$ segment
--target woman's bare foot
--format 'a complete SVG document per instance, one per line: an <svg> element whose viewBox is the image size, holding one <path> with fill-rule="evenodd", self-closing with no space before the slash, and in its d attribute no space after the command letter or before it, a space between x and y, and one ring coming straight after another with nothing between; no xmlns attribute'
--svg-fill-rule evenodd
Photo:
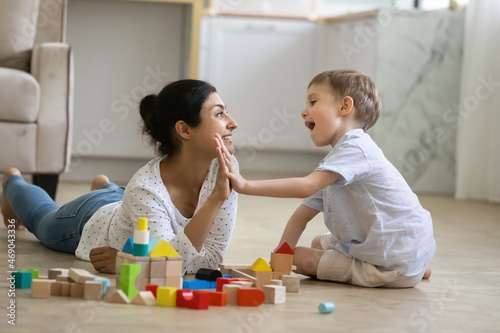
<svg viewBox="0 0 500 333"><path fill-rule="evenodd" d="M102 189L106 184L110 182L109 178L107 176L103 175L97 175L93 180L91 186L91 191Z"/></svg>
<svg viewBox="0 0 500 333"><path fill-rule="evenodd" d="M5 226L7 227L12 224L11 221L14 220L15 228L19 230L24 230L25 228L22 223L13 211L11 206L6 197L5 193L2 193L2 198L1 213L3 217ZM21 175L21 173L18 169L14 168L10 168L4 172L3 181L2 186L4 186L8 178L13 175Z"/></svg>
<svg viewBox="0 0 500 333"><path fill-rule="evenodd" d="M425 279L429 279L431 275L431 269L432 268L428 267L425 272L422 278Z"/></svg>

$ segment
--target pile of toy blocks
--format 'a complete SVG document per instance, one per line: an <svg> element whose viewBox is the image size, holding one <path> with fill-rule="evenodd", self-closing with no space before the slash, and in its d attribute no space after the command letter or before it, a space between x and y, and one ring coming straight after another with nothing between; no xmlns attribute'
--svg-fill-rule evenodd
<svg viewBox="0 0 500 333"><path fill-rule="evenodd" d="M48 276L39 276L38 270L34 269L24 269L12 273L15 280L15 286L19 289L31 289L31 298L48 298L52 296L64 296L80 298L91 300L100 300L103 296L110 284L110 280L105 278L96 276L83 269L72 268L70 269L57 268L48 270Z"/></svg>

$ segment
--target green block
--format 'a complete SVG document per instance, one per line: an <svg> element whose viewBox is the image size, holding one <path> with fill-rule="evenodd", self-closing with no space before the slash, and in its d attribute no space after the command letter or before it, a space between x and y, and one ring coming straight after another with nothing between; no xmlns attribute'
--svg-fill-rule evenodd
<svg viewBox="0 0 500 333"><path fill-rule="evenodd" d="M32 277L32 273L30 272L16 271L18 272L13 272L13 275L15 279L15 285L16 289L30 289L31 287Z"/></svg>
<svg viewBox="0 0 500 333"><path fill-rule="evenodd" d="M120 277L125 276L123 277L127 277L130 276L135 278L141 271L141 266L138 264L132 264L128 263L130 264L122 264L120 268Z"/></svg>
<svg viewBox="0 0 500 333"><path fill-rule="evenodd" d="M149 245L147 244L133 244L133 254L134 256L147 257L148 255L149 249Z"/></svg>
<svg viewBox="0 0 500 333"><path fill-rule="evenodd" d="M33 269L29 268L31 269L21 269L18 271L23 272L30 272L32 275L32 279L38 279L39 277L39 271L37 269Z"/></svg>

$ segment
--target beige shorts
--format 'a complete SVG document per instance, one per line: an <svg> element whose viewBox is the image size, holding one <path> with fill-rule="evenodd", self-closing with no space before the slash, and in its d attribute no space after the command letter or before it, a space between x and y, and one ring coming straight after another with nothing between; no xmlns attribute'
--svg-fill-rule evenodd
<svg viewBox="0 0 500 333"><path fill-rule="evenodd" d="M348 257L341 253L333 249L333 248L338 241L329 233L321 236L321 247L326 250L320 259L317 270L317 278L321 280L326 280L351 284L359 286L368 287L408 288L416 286L422 279L425 270L419 274L412 276L405 276L396 271L389 271L382 267L371 264L352 257Z"/></svg>

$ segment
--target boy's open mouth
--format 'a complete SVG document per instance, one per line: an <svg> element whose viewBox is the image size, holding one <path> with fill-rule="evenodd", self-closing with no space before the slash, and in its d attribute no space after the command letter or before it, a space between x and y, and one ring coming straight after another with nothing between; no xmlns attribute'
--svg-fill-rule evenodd
<svg viewBox="0 0 500 333"><path fill-rule="evenodd" d="M305 126L311 130L313 130L315 126L315 123L310 121L305 121Z"/></svg>

